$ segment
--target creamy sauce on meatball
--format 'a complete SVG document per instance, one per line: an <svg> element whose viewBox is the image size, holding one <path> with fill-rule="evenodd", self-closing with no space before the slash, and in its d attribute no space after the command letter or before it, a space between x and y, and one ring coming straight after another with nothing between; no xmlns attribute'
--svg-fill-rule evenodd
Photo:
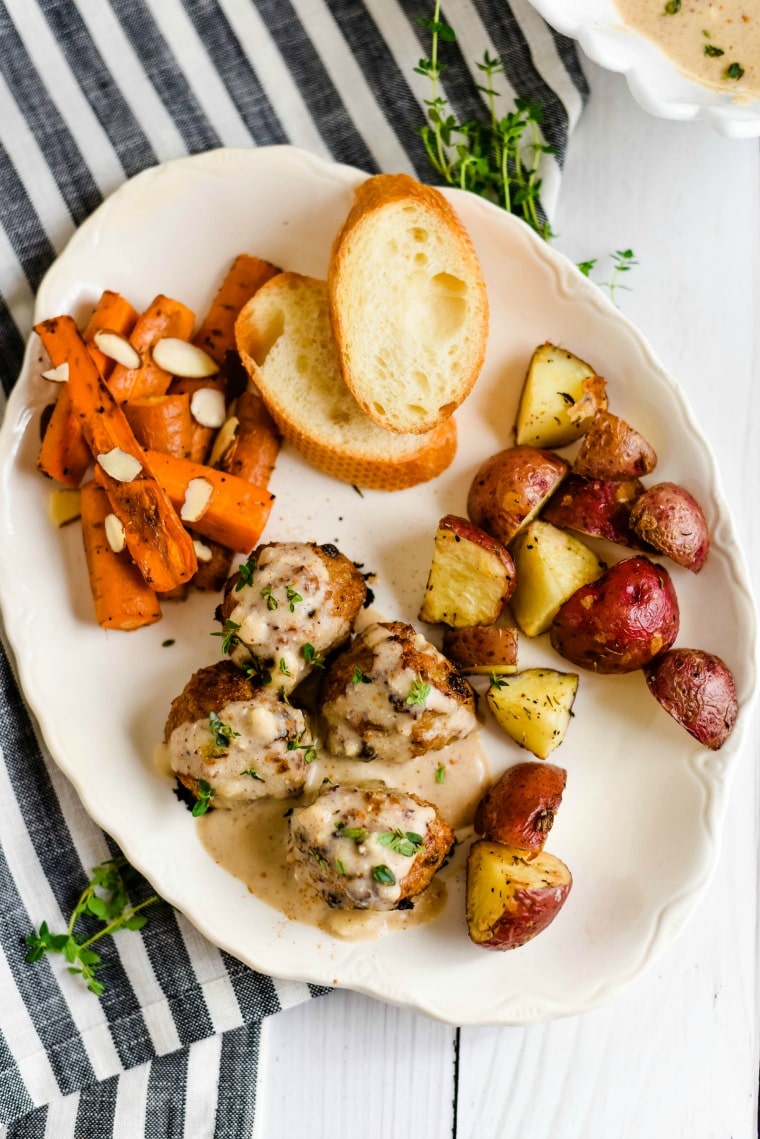
<svg viewBox="0 0 760 1139"><path fill-rule="evenodd" d="M740 97L760 97L760 14L755 0L682 0L669 3L665 0L616 0L617 7L625 23L657 44L688 77L707 87L732 93Z"/></svg>
<svg viewBox="0 0 760 1139"><path fill-rule="evenodd" d="M441 742L467 736L476 727L476 719L471 706L429 684L422 685L417 671L404 665L404 648L398 637L385 625L375 624L365 629L361 635L366 645L373 653L371 676L350 680L343 693L324 704L322 710L328 727L326 743L333 754L349 757L361 756L406 762L426 746L429 750L439 747ZM414 649L432 659L439 657L438 651L419 633L413 639ZM419 731L425 712L436 714L428 717L429 727Z"/></svg>
<svg viewBox="0 0 760 1139"><path fill-rule="evenodd" d="M379 797L375 792L358 790L342 784L327 789L310 804L295 810L291 816L288 858L297 876L327 898L333 895L348 908L394 909L402 896L402 884L410 870L415 855L423 848L426 835L436 818L436 811L432 806L418 802L410 796L383 788L382 812L368 822L366 812L355 811L355 803L362 795Z"/></svg>
<svg viewBox="0 0 760 1139"><path fill-rule="evenodd" d="M229 807L266 796L280 799L297 795L304 789L307 767L305 756L312 741L302 711L280 701L274 693L261 691L256 701L235 701L224 706L216 717L181 723L171 734L167 747L168 764L173 772L197 780L204 779L213 786L215 807Z"/></svg>
<svg viewBox="0 0 760 1139"><path fill-rule="evenodd" d="M450 864L436 875L424 893L413 899L413 909L394 911L340 910L332 908L309 887L298 881L287 861L289 812L287 803L262 800L228 811L211 811L197 820L201 840L215 862L246 884L251 893L291 919L314 925L340 938L354 940L372 939L433 920L442 911L446 896L445 878L459 871L457 855L465 849L458 845ZM459 839L465 838L473 821L477 804L490 783L490 770L477 732L467 738L402 765L378 760L367 762L346 760L322 754L309 766L307 793L293 804L294 808L309 803L327 777L332 783L382 781L388 786L410 792L431 803L456 831Z"/></svg>
<svg viewBox="0 0 760 1139"><path fill-rule="evenodd" d="M235 663L244 668L251 664L251 656L269 664L270 684L279 691L290 693L313 666L313 660L349 636L353 613L344 614L331 603L332 584L328 567L316 551L307 544L283 544L264 548L260 554L251 585L246 585L236 593L237 603L228 618L228 628L234 629L235 643L230 654Z"/></svg>

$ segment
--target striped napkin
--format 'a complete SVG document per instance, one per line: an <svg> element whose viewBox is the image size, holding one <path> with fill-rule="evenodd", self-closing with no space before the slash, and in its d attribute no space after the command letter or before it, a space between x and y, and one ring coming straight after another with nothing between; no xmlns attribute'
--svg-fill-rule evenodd
<svg viewBox="0 0 760 1139"><path fill-rule="evenodd" d="M430 87L413 69L429 49L429 35L417 18L433 14L430 0L43 0L7 0L0 8L0 377L5 394L15 381L32 320L33 297L44 273L80 223L125 179L156 163L215 147L290 143L369 171L406 171L434 182L419 135ZM54 765L20 695L9 652L0 651L0 1135L20 1139L125 1136L243 1138L253 1131L261 1018L327 990L259 975L206 942L183 917L163 903L150 908L147 928L104 940L106 993L98 1000L54 957L27 965L25 938L42 912L54 930L62 930L93 867L119 852L85 815L74 791ZM448 0L443 18L456 30L457 42L445 45L444 93L461 120L482 115L483 97L474 63L486 50L504 63L506 76L498 79L506 110L518 95L544 107L544 141L555 149L542 158L542 207L551 215L569 133L581 111L586 86L573 45L549 29L524 0ZM146 882L137 883L135 901L151 892Z"/></svg>

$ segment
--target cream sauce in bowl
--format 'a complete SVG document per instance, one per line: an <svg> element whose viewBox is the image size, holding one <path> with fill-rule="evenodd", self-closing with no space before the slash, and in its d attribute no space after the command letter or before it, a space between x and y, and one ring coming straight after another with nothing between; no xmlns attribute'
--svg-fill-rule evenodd
<svg viewBox="0 0 760 1139"><path fill-rule="evenodd" d="M760 97L760 5L757 0L614 0L626 25L654 42L688 78L709 88L736 95L737 102Z"/></svg>

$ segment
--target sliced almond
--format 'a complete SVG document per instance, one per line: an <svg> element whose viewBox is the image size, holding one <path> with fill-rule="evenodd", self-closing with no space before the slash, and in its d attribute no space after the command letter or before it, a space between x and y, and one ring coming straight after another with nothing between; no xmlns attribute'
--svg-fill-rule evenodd
<svg viewBox="0 0 760 1139"><path fill-rule="evenodd" d="M129 369L135 369L140 367L142 362L139 352L124 336L112 330L105 329L96 332L93 339L96 347L106 356Z"/></svg>
<svg viewBox="0 0 760 1139"><path fill-rule="evenodd" d="M50 519L56 526L61 527L73 521L81 515L80 490L72 488L60 488L52 491L49 496L48 503L48 511Z"/></svg>
<svg viewBox="0 0 760 1139"><path fill-rule="evenodd" d="M210 547L196 538L193 542L193 546L195 551L196 557L199 562L210 562L213 557L213 553Z"/></svg>
<svg viewBox="0 0 760 1139"><path fill-rule="evenodd" d="M190 405L192 416L202 426L215 429L220 427L225 423L226 409L225 399L222 392L213 388L199 388L192 394Z"/></svg>
<svg viewBox="0 0 760 1139"><path fill-rule="evenodd" d="M142 464L132 455L119 448L114 448L110 451L97 456L97 461L104 471L119 482L130 482L142 471Z"/></svg>
<svg viewBox="0 0 760 1139"><path fill-rule="evenodd" d="M68 382L69 376L69 367L68 362L64 362L57 367L46 370L41 373L43 379L51 382L60 383Z"/></svg>
<svg viewBox="0 0 760 1139"><path fill-rule="evenodd" d="M235 444L240 424L237 416L231 416L224 423L216 435L208 461L208 465L212 467L225 467L230 450Z"/></svg>
<svg viewBox="0 0 760 1139"><path fill-rule="evenodd" d="M213 491L211 483L203 477L197 477L189 480L180 514L181 520L188 522L197 522L203 515L208 508Z"/></svg>
<svg viewBox="0 0 760 1139"><path fill-rule="evenodd" d="M207 353L186 341L177 338L167 337L158 340L154 345L152 351L153 360L161 368L175 376L186 378L204 378L218 373L220 367Z"/></svg>
<svg viewBox="0 0 760 1139"><path fill-rule="evenodd" d="M105 533L108 544L113 552L119 553L124 549L126 542L126 535L125 528L118 516L113 513L109 513L104 520Z"/></svg>

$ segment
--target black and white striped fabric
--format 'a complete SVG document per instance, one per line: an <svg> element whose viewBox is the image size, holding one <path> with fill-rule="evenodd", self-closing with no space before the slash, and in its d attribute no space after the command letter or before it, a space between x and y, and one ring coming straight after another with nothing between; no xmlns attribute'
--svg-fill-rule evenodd
<svg viewBox="0 0 760 1139"><path fill-rule="evenodd" d="M428 35L416 18L433 14L430 0L6 0L0 7L0 377L5 394L15 381L32 320L33 298L42 276L78 225L125 179L158 162L216 147L291 143L370 171L406 171L431 181L419 133L429 86L413 69L428 49ZM74 791L53 764L24 705L7 652L0 652L0 1138L129 1136L243 1139L253 1131L261 1018L326 990L260 976L212 946L167 905L152 907L146 930L106 940L107 988L100 1001L67 973L60 958L26 965L23 938L33 927L30 912L47 914L51 928L61 930L93 867L115 853L111 842L86 817ZM544 24L526 0L449 0L442 15L457 33L457 43L448 45L444 93L464 120L479 114L483 99L474 62L487 50L504 61L504 107L516 96L528 97L544 108L544 136L556 153L543 159L543 208L551 214L569 134L581 110L586 88L574 47Z"/></svg>

